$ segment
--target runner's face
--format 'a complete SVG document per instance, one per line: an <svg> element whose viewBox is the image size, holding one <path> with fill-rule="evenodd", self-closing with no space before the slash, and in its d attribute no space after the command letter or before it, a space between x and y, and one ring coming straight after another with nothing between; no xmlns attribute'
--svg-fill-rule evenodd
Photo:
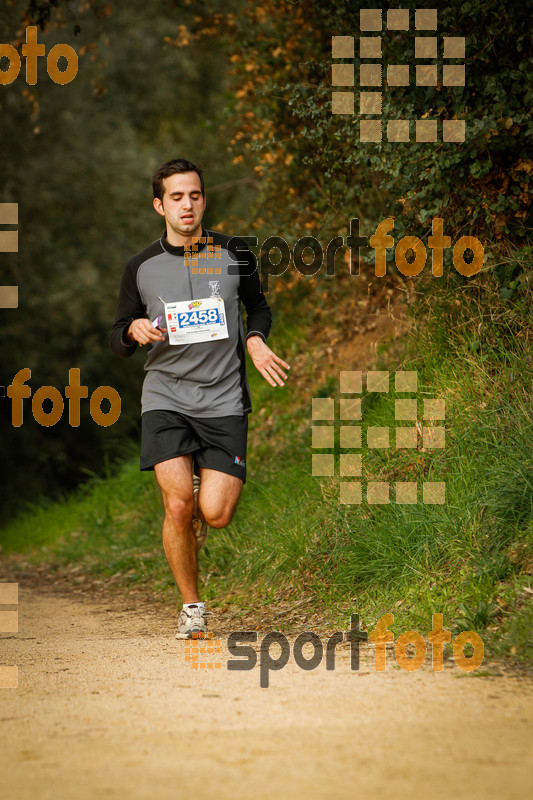
<svg viewBox="0 0 533 800"><path fill-rule="evenodd" d="M154 206L158 212L164 216L167 224L167 235L173 232L174 238L201 236L201 222L205 208L206 202L202 195L200 177L196 172L175 173L163 180L164 193L162 201L154 200Z"/></svg>

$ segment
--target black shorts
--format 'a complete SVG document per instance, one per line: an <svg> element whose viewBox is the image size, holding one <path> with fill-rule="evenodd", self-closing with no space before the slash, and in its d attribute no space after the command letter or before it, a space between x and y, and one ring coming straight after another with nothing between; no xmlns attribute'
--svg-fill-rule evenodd
<svg viewBox="0 0 533 800"><path fill-rule="evenodd" d="M140 466L140 470L152 470L155 464L180 456L192 454L196 467L214 469L240 478L246 482L246 456L248 421L247 415L237 415L208 418L194 418L171 410L155 410L142 413L142 440Z"/></svg>

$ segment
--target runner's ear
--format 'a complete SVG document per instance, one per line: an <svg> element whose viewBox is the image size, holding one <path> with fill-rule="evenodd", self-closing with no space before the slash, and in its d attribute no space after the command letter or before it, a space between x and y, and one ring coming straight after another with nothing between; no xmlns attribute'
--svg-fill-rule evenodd
<svg viewBox="0 0 533 800"><path fill-rule="evenodd" d="M154 198L153 201L153 206L157 213L164 217L166 215L165 214L162 201L158 198Z"/></svg>

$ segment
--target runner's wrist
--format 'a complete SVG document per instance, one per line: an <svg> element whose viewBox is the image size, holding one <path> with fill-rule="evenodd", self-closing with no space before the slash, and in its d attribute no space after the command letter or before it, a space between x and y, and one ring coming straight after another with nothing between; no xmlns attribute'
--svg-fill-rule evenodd
<svg viewBox="0 0 533 800"><path fill-rule="evenodd" d="M254 331L254 332L249 333L246 339L247 344L251 342L252 342L252 346L254 343L254 339L257 344L258 339L261 343L266 343L266 340L264 336L259 332Z"/></svg>
<svg viewBox="0 0 533 800"><path fill-rule="evenodd" d="M123 331L122 340L124 345L131 345L135 343L131 330L132 325L133 321Z"/></svg>

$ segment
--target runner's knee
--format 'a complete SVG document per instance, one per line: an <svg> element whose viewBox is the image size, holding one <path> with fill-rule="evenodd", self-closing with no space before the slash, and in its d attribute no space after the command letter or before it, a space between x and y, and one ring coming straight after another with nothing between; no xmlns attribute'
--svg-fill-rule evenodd
<svg viewBox="0 0 533 800"><path fill-rule="evenodd" d="M209 513L211 512L203 513L204 519L209 527L217 529L224 528L230 524L233 515L232 510L224 509L219 512Z"/></svg>
<svg viewBox="0 0 533 800"><path fill-rule="evenodd" d="M174 497L172 498L166 498L164 503L166 512L175 522L181 522L190 521L193 513L193 502L192 498L180 498Z"/></svg>

